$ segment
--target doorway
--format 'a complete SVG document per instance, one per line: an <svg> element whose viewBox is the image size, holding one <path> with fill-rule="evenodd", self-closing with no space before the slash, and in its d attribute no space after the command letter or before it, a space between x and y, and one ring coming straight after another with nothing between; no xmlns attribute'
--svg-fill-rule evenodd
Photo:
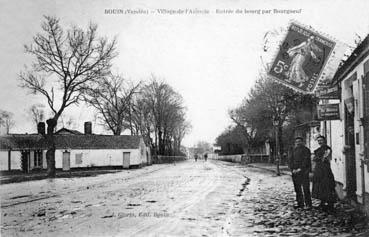
<svg viewBox="0 0 369 237"><path fill-rule="evenodd" d="M23 172L25 173L29 173L30 169L30 151L22 151L21 154L21 167Z"/></svg>
<svg viewBox="0 0 369 237"><path fill-rule="evenodd" d="M357 187L356 176L356 170L355 147L355 143L354 120L354 110L352 109L348 109L348 107L346 103L345 104L345 143L346 147L345 151L346 171L346 175L347 185L346 189L347 193L347 197L353 200L356 200L356 191Z"/></svg>
<svg viewBox="0 0 369 237"><path fill-rule="evenodd" d="M123 152L123 168L125 169L129 169L130 165L130 152Z"/></svg>
<svg viewBox="0 0 369 237"><path fill-rule="evenodd" d="M70 169L70 152L64 151L66 152L63 152L62 168L63 171L69 171Z"/></svg>

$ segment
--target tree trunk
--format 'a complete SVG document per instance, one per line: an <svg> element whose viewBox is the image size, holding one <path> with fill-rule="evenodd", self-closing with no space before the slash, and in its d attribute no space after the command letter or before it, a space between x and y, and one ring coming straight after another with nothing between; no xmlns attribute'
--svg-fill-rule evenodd
<svg viewBox="0 0 369 237"><path fill-rule="evenodd" d="M55 147L54 130L56 126L57 122L57 120L55 119L49 119L46 121L48 126L47 131L47 135L46 135L49 147L46 153L47 165L47 176L52 178L55 177L56 173L55 162Z"/></svg>
<svg viewBox="0 0 369 237"><path fill-rule="evenodd" d="M158 149L159 151L158 150L159 155L163 155L163 144L162 131L159 130L158 133Z"/></svg>
<svg viewBox="0 0 369 237"><path fill-rule="evenodd" d="M47 176L51 178L55 177L56 173L55 162L55 148L49 148L46 153L47 167Z"/></svg>
<svg viewBox="0 0 369 237"><path fill-rule="evenodd" d="M279 139L278 137L279 141L279 153L281 157L280 156L280 160L283 154L284 149L283 136L283 128L282 126L278 126L278 131L279 129L278 133Z"/></svg>

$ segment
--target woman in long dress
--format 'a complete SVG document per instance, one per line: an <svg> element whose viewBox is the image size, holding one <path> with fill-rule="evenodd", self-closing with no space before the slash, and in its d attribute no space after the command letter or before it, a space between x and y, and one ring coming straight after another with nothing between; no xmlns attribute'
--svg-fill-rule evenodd
<svg viewBox="0 0 369 237"><path fill-rule="evenodd" d="M289 81L293 81L299 84L299 87L302 87L309 79L308 75L304 72L303 65L304 63L308 57L310 55L314 60L319 61L319 60L314 51L321 52L323 51L314 43L314 38L315 37L311 36L304 42L298 45L291 48L287 51L288 55L293 58L291 62L290 67L287 73L287 80Z"/></svg>
<svg viewBox="0 0 369 237"><path fill-rule="evenodd" d="M333 174L330 166L331 154L332 152L330 147L326 145L325 137L319 136L317 139L320 147L314 151L314 156L313 160L315 163L315 167L313 173L313 182L312 197L321 200L320 207L324 208L333 209L334 202L336 201L335 182Z"/></svg>

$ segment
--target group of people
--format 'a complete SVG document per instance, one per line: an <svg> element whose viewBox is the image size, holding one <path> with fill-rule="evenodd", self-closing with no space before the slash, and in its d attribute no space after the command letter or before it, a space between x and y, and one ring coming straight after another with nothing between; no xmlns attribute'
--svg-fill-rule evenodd
<svg viewBox="0 0 369 237"><path fill-rule="evenodd" d="M199 158L199 155L197 154L194 155L194 158L196 163ZM208 155L206 152L203 156L205 161L207 161Z"/></svg>
<svg viewBox="0 0 369 237"><path fill-rule="evenodd" d="M295 137L295 146L290 155L289 160L289 166L292 172L292 178L296 196L297 205L295 208L312 208L312 197L320 200L320 208L329 211L333 211L335 200L336 202L335 181L330 165L330 161L332 156L332 149L326 144L326 140L324 136L319 136L317 140L320 147L314 151L312 160L315 164L314 168L312 171L311 156L311 150L305 146L302 137ZM310 179L312 173L312 192L310 192Z"/></svg>

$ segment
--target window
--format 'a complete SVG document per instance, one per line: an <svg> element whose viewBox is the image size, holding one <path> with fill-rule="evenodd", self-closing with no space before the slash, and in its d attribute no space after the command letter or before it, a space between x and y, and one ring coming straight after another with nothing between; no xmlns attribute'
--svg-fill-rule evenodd
<svg viewBox="0 0 369 237"><path fill-rule="evenodd" d="M77 165L82 164L82 157L83 153L78 153L76 154L75 155L75 164Z"/></svg>
<svg viewBox="0 0 369 237"><path fill-rule="evenodd" d="M43 163L42 165L43 161L43 155L42 150L38 150L34 152L34 167L42 167Z"/></svg>

